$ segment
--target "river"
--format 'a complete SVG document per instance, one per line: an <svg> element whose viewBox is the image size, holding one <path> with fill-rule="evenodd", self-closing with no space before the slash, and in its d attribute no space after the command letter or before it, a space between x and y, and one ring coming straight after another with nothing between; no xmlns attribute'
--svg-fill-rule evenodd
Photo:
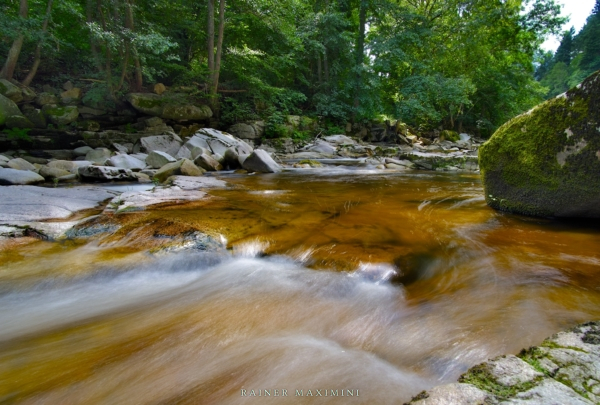
<svg viewBox="0 0 600 405"><path fill-rule="evenodd" d="M47 404L349 404L395 404L407 401L422 390L454 380L468 368L496 355L512 353L541 342L545 337L583 321L600 319L600 223L587 221L561 221L524 217L497 212L487 207L478 175L418 172L383 174L373 170L307 170L273 175L223 175L233 187L210 191L212 198L201 203L176 205L139 213L120 214L129 227L112 235L55 242L27 239L0 241L0 403ZM194 227L205 231L227 247L218 252L149 250L141 239L160 228Z"/></svg>

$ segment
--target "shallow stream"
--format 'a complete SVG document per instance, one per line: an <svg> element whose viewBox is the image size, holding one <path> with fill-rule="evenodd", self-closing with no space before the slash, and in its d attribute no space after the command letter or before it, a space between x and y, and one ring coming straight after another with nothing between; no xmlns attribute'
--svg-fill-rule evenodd
<svg viewBox="0 0 600 405"><path fill-rule="evenodd" d="M0 242L0 403L51 404L250 404L257 403L398 404L435 385L453 381L463 372L486 359L541 343L545 337L583 321L600 319L600 223L585 221L570 222L528 218L496 212L486 206L479 177L471 174L399 173L324 170L274 175L231 175L223 178L233 187L208 192L213 196L205 202L167 207L142 213L124 213L136 226L195 227L224 242L226 249L216 253L189 251L151 253L137 241L145 234L132 232L81 240L54 242L25 239Z"/></svg>

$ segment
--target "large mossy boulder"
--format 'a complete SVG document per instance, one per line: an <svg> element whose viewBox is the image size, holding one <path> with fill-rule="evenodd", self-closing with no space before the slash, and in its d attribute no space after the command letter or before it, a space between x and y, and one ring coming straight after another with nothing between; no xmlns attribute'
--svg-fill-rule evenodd
<svg viewBox="0 0 600 405"><path fill-rule="evenodd" d="M23 100L21 89L9 81L5 79L0 79L0 94L8 98L17 104Z"/></svg>
<svg viewBox="0 0 600 405"><path fill-rule="evenodd" d="M13 101L6 97L0 94L0 126L5 124L8 117L15 116L21 116L22 114L17 105Z"/></svg>
<svg viewBox="0 0 600 405"><path fill-rule="evenodd" d="M564 94L537 106L529 112L516 117L500 127L492 137L480 148L479 156L486 201L492 207L499 210L528 215L547 217L577 217L600 218L600 71L595 73L578 86Z"/></svg>
<svg viewBox="0 0 600 405"><path fill-rule="evenodd" d="M194 105L185 95L177 94L165 94L161 95L149 93L129 93L126 97L127 101L138 111L142 113L163 118L182 122L191 121L201 121L206 120L212 117L212 110L207 105Z"/></svg>
<svg viewBox="0 0 600 405"><path fill-rule="evenodd" d="M50 104L46 104L41 108L44 114L50 122L56 125L67 125L77 120L79 113L77 106L61 106Z"/></svg>

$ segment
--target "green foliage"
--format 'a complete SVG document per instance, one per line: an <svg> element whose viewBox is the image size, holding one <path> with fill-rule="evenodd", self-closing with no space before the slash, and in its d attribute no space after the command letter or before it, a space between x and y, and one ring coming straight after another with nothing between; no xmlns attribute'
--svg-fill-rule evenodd
<svg viewBox="0 0 600 405"><path fill-rule="evenodd" d="M9 141L10 140L20 140L29 142L33 141L29 135L30 128L5 128L2 132L6 134Z"/></svg>

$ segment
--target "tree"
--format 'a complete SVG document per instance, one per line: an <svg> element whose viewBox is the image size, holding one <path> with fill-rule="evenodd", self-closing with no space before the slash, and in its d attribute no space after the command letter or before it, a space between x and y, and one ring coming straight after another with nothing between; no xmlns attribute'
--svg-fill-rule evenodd
<svg viewBox="0 0 600 405"><path fill-rule="evenodd" d="M562 62L568 66L571 62L573 49L573 38L575 34L575 30L573 26L569 30L564 32L562 39L558 48L554 56L555 62Z"/></svg>
<svg viewBox="0 0 600 405"><path fill-rule="evenodd" d="M0 73L0 77L7 79L12 79L23 44L25 38L24 33L19 32L13 42L4 65ZM27 0L20 0L19 7L19 17L22 19L26 19L28 15L28 4Z"/></svg>

